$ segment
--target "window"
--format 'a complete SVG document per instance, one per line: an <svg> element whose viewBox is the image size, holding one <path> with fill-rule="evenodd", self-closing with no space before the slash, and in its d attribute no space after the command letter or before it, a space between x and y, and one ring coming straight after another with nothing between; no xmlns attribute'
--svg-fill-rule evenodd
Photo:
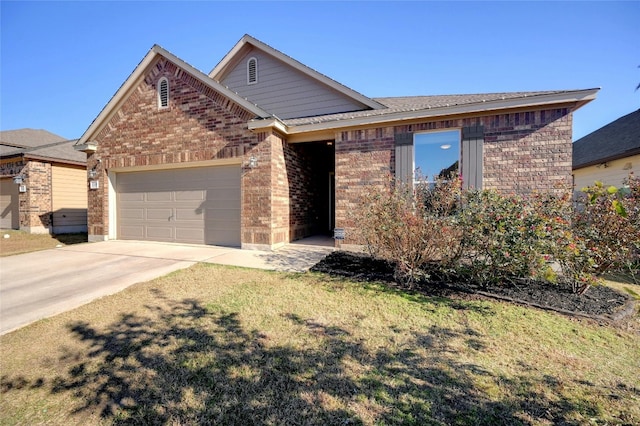
<svg viewBox="0 0 640 426"><path fill-rule="evenodd" d="M395 172L396 178L405 182L416 182L416 177L425 178L429 182L434 182L434 177L445 176L452 172L461 174L464 188L473 188L482 189L484 128L479 125L475 126L465 127L460 130L449 130L418 133L401 133L395 134Z"/></svg>
<svg viewBox="0 0 640 426"><path fill-rule="evenodd" d="M256 84L258 80L257 58L253 57L248 60L247 65L247 83L250 84Z"/></svg>
<svg viewBox="0 0 640 426"><path fill-rule="evenodd" d="M168 108L169 104L169 84L167 78L164 77L159 80L157 88L158 92L158 106L160 109L164 108Z"/></svg>
<svg viewBox="0 0 640 426"><path fill-rule="evenodd" d="M457 129L452 131L443 131L414 134L414 171L415 169L414 181L418 179L425 179L428 183L432 185L436 178L445 178L454 173L458 173L458 169L460 156L460 133Z"/></svg>

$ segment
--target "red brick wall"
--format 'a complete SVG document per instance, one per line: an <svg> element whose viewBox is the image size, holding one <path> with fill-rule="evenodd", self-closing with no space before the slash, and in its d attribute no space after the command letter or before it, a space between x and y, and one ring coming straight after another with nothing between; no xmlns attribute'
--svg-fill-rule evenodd
<svg viewBox="0 0 640 426"><path fill-rule="evenodd" d="M108 196L108 183L106 169L102 165L103 163L97 164L98 154L91 154L87 159L87 179L89 179L89 171L95 169L98 173L97 177L90 180L98 180L100 184L98 189L89 189L89 180L87 180L88 200L87 220L89 241L104 239L102 238L108 234L109 224L108 208L109 204Z"/></svg>
<svg viewBox="0 0 640 426"><path fill-rule="evenodd" d="M360 197L363 187L367 185L381 185L388 181L388 177L394 172L395 151L394 132L392 127L340 132L336 134L335 145L335 176L336 228L345 228L347 236L345 243L354 243L353 232L356 227L356 214L360 208Z"/></svg>
<svg viewBox="0 0 640 426"><path fill-rule="evenodd" d="M269 198L268 186L270 177L269 159L271 154L271 139L264 134L254 134L247 129L247 122L253 115L184 72L174 64L160 57L150 68L142 82L135 88L106 125L94 139L98 144L98 150L89 160L88 169L92 169L96 159L100 157L100 189L89 191L89 234L97 237L109 235L107 171L112 168L137 167L233 158L243 159L243 196L242 241L266 245L270 239L270 213L264 200ZM156 84L162 76L168 79L170 92L168 108L158 109ZM250 155L257 155L260 159L258 168L250 170L245 166Z"/></svg>
<svg viewBox="0 0 640 426"><path fill-rule="evenodd" d="M572 114L566 109L551 109L531 112L496 115L485 119L484 163L483 180L485 188L494 188L505 193L530 193L534 191L556 191L570 188L572 181Z"/></svg>
<svg viewBox="0 0 640 426"><path fill-rule="evenodd" d="M49 232L51 224L52 205L51 182L52 167L50 163L31 160L26 163L21 173L26 176L25 183L27 188L27 192L19 194L20 210L20 228L36 233Z"/></svg>
<svg viewBox="0 0 640 426"><path fill-rule="evenodd" d="M273 227L272 220L274 199L278 197L272 189L274 171L273 158L278 156L282 140L277 134L269 133L259 133L258 138L259 143L248 153L246 158L255 157L257 161L257 168L243 167L242 188L242 243L253 245L272 245L277 243L273 236Z"/></svg>
<svg viewBox="0 0 640 426"><path fill-rule="evenodd" d="M529 193L533 191L559 191L558 187L570 188L572 155L572 116L570 108L559 108L457 119L430 121L399 126L336 133L336 227L346 229L346 243L360 243L354 237L356 214L359 207L361 193L363 186L385 184L384 176L394 173L395 163L394 134L423 132L431 130L454 129L470 126L483 125L485 130L483 170L483 188L493 188L505 193Z"/></svg>

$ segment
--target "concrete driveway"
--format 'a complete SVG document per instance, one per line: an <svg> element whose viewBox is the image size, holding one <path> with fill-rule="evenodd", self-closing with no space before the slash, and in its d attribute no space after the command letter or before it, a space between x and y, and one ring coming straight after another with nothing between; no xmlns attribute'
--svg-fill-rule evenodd
<svg viewBox="0 0 640 426"><path fill-rule="evenodd" d="M306 271L334 249L326 245L308 245L303 239L301 244L291 244L272 252L255 251L221 247L133 241L112 241L74 245L60 248L0 258L0 335L41 319L69 310L103 296L118 292L133 284L146 281L201 262L295 272Z"/></svg>

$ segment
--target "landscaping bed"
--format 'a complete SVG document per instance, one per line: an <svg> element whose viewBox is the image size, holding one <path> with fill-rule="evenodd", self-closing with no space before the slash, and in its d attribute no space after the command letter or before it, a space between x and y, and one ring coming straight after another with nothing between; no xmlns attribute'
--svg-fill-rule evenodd
<svg viewBox="0 0 640 426"><path fill-rule="evenodd" d="M537 281L530 281L517 283L505 282L498 285L492 284L481 286L475 283L462 281L450 282L424 280L416 284L414 290L426 295L439 296L449 296L456 294L464 296L477 295L496 298L570 314L599 319L620 320L634 313L634 303L633 298L605 285L591 287L582 295L575 294L569 287ZM365 281L381 281L396 285L394 277L394 268L392 263L361 254L339 251L329 254L310 270Z"/></svg>

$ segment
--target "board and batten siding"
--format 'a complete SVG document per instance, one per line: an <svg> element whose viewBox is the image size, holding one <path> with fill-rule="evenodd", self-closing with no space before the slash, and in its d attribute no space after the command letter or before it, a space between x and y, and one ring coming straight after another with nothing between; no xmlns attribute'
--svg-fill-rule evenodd
<svg viewBox="0 0 640 426"><path fill-rule="evenodd" d="M599 165L594 165L573 170L574 182L574 187L575 191L579 191L584 187L594 185L595 181L599 181L608 186L614 186L619 187L623 185L624 179L628 177L630 172L634 172L635 177L640 175L640 154L632 156L607 162L607 163Z"/></svg>
<svg viewBox="0 0 640 426"><path fill-rule="evenodd" d="M484 157L483 153L484 139L484 126L471 126L462 129L462 144L461 173L463 181L463 188L468 189L483 189L483 165Z"/></svg>
<svg viewBox="0 0 640 426"><path fill-rule="evenodd" d="M52 233L57 234L83 232L87 232L87 188L88 182L85 168L71 167L66 166L52 165L52 210L53 216Z"/></svg>
<svg viewBox="0 0 640 426"><path fill-rule="evenodd" d="M304 117L369 109L363 105L331 88L324 85L282 62L256 49L251 49L224 78L221 83L262 108L282 119ZM257 83L248 84L247 71L247 61L252 57L257 59Z"/></svg>
<svg viewBox="0 0 640 426"><path fill-rule="evenodd" d="M396 178L406 184L411 184L414 180L414 162L413 139L413 133L394 134L395 140L395 168Z"/></svg>

